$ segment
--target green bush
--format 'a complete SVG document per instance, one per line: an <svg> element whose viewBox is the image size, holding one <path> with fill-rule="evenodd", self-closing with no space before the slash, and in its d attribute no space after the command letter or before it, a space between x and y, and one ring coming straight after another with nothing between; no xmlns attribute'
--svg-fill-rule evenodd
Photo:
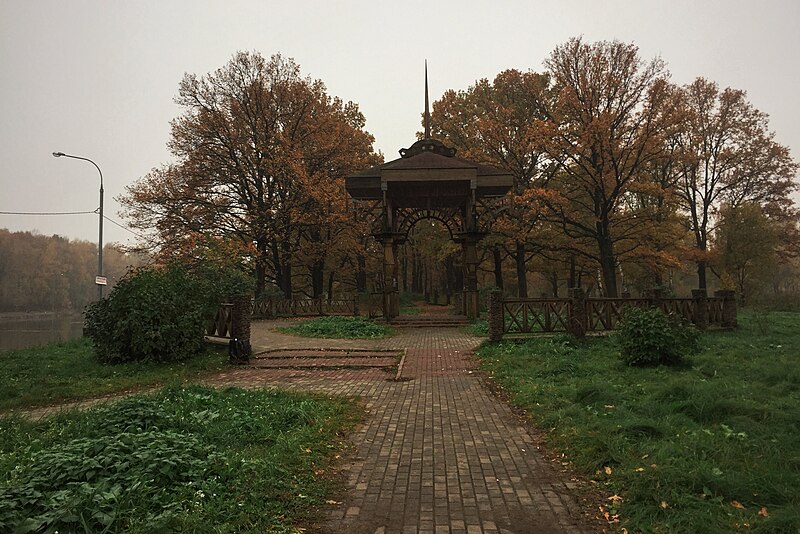
<svg viewBox="0 0 800 534"><path fill-rule="evenodd" d="M85 320L85 335L92 340L97 358L102 362L113 363L136 361L172 361L186 359L201 348L205 329L221 298L215 286L202 277L192 275L179 265L171 265L165 268L144 267L130 271L114 288L108 297L91 305L87 310Z"/></svg>
<svg viewBox="0 0 800 534"><path fill-rule="evenodd" d="M684 356L697 352L699 348L699 334L695 328L670 319L660 309L641 309L632 307L626 309L616 337L620 350L620 355L623 362L630 366L678 365L683 361Z"/></svg>

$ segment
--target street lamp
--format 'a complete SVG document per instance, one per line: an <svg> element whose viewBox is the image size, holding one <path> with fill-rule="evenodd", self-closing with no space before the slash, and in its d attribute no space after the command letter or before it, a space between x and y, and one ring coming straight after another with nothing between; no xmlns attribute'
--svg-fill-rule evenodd
<svg viewBox="0 0 800 534"><path fill-rule="evenodd" d="M86 161L94 165L98 171L100 176L99 205L99 228L98 251L98 272L96 282L98 289L98 299L102 299L103 295L103 269L103 204L104 192L102 171L96 163L90 159L61 152L52 152L53 157L64 157Z"/></svg>

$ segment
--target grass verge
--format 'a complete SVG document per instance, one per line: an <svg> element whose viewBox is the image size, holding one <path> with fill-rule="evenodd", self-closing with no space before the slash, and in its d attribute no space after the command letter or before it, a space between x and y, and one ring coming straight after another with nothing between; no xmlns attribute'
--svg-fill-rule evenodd
<svg viewBox="0 0 800 534"><path fill-rule="evenodd" d="M0 481L0 531L7 532L208 532L212 527L215 532L292 532L299 521L306 520L313 505L322 505L334 479L328 473L330 459L341 447L340 434L353 427L360 412L355 402L273 391L218 390L197 386L168 388L156 394L135 396L83 411L70 411L46 420L0 419Z"/></svg>
<svg viewBox="0 0 800 534"><path fill-rule="evenodd" d="M23 407L43 406L67 401L91 398L113 393L193 378L207 373L225 369L225 355L210 346L206 351L182 362L166 363L142 362L110 365L97 362L94 356L91 342L84 338L67 342L26 349L3 352L0 356L0 376L5 377L0 383L0 411Z"/></svg>
<svg viewBox="0 0 800 534"><path fill-rule="evenodd" d="M386 326L377 324L368 319L358 316L330 316L321 317L302 322L296 325L280 329L280 331L302 337L350 339L362 339L381 338L391 334L391 329Z"/></svg>
<svg viewBox="0 0 800 534"><path fill-rule="evenodd" d="M800 532L800 323L800 313L772 313L768 330L757 326L751 314L741 313L738 331L705 333L702 338L703 351L682 368L631 368L622 364L613 338L592 338L579 343L566 338L538 338L519 343L486 344L478 351L485 367L519 406L525 409L545 432L548 445L566 454L573 467L609 494L603 508L612 524L631 532L691 532L720 533L746 529L753 532Z"/></svg>

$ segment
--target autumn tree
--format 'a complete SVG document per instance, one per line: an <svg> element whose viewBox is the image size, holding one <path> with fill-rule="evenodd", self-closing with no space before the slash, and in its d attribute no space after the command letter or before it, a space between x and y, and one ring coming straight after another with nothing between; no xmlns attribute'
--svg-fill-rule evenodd
<svg viewBox="0 0 800 534"><path fill-rule="evenodd" d="M745 91L728 88L721 91L716 83L699 78L682 90L685 121L681 135L680 182L677 194L683 208L689 216L689 227L694 236L696 251L695 255L699 288L706 288L709 240L717 221L717 212L725 202L732 210L745 203L755 202L775 214L792 210L789 195L797 187L793 181L798 165L791 159L788 149L774 140L774 134L769 131L767 115L753 107L747 100Z"/></svg>
<svg viewBox="0 0 800 534"><path fill-rule="evenodd" d="M514 178L513 188L500 210L501 216L494 224L493 235L486 239L492 253L496 287L503 287L502 268L503 255L514 259L519 296L527 296L527 264L541 246L532 236L538 218L529 210L524 210L528 216L523 216L524 203L519 199L528 189L545 186L548 174L542 170L548 164L538 140L539 123L545 118L542 112L543 102L549 98L549 84L547 75L510 69L499 73L492 81L481 79L467 89L459 91L449 90L434 104L431 119L433 132L458 150L462 157L509 170Z"/></svg>
<svg viewBox="0 0 800 534"><path fill-rule="evenodd" d="M719 210L719 223L714 236L713 259L712 268L724 279L730 278L735 284L741 299L745 301L749 300L766 286L777 266L778 230L777 225L768 219L758 204L753 202L746 202L737 206L725 205Z"/></svg>
<svg viewBox="0 0 800 534"><path fill-rule="evenodd" d="M265 293L269 284L291 299L298 266L306 272L312 296L319 296L323 289L324 270L332 236L349 228L344 210L343 175L379 162L372 149L373 138L363 130L365 121L356 104L328 96L323 82L301 76L298 64L277 54L267 60L256 52L235 54L223 68L201 77L188 73L180 84L176 101L184 110L173 122L169 146L176 163L157 168L131 186L120 200L133 226L144 230L155 229L152 242L163 255L187 255L198 244L220 243L241 259L241 264L255 273L257 296Z"/></svg>
<svg viewBox="0 0 800 534"><path fill-rule="evenodd" d="M542 138L548 157L556 163L558 170L546 194L541 196L549 211L549 218L560 226L574 252L596 261L600 268L604 293L608 296L618 296L617 270L619 258L633 253L642 246L641 233L651 221L647 214L626 204L625 200L642 176L645 169L664 153L664 137L677 119L672 104L664 61L658 58L646 62L641 59L637 46L616 41L587 44L577 37L555 49L545 62L556 96L546 108L547 120L543 122Z"/></svg>

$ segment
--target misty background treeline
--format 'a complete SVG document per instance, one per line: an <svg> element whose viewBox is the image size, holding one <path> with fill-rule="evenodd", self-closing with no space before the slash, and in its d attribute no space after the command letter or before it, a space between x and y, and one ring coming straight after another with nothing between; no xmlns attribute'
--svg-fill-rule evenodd
<svg viewBox="0 0 800 534"><path fill-rule="evenodd" d="M29 232L11 232L6 229L0 229L0 312L55 311L80 311L97 296L95 277L97 273L97 243L79 240L71 240L57 235L47 236ZM104 249L104 273L108 279L108 291L126 273L129 267L144 264L144 256L123 252L117 244L105 244Z"/></svg>

